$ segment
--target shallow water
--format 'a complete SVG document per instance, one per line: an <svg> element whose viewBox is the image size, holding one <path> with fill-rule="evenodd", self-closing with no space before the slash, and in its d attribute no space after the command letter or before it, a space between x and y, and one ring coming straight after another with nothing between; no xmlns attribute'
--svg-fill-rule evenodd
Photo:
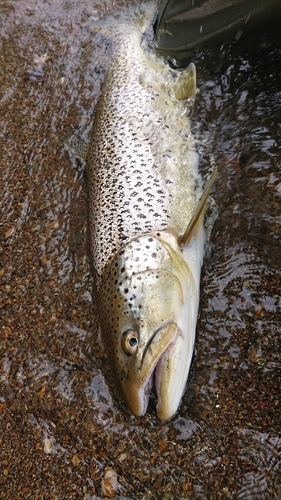
<svg viewBox="0 0 281 500"><path fill-rule="evenodd" d="M153 399L145 418L132 417L118 396L105 357L95 341L97 324L87 250L86 191L82 164L68 155L64 142L77 129L85 131L89 128L105 71L110 62L111 48L104 37L91 31L92 20L117 10L111 2L67 2L35 0L2 2L0 6L1 45L0 49L1 239L0 275L1 283L1 387L0 391L1 447L0 498L76 498L88 500L116 494L116 498L211 499L277 499L281 497L280 349L280 209L281 185L279 140L280 134L281 63L280 34L267 35L238 47L228 47L198 54L196 59L199 91L192 124L202 156L202 173L207 169L209 152L215 157L219 170L214 196L219 208L219 217L212 232L212 248L203 268L196 355L189 385L178 413L171 422L161 423L156 419Z"/></svg>

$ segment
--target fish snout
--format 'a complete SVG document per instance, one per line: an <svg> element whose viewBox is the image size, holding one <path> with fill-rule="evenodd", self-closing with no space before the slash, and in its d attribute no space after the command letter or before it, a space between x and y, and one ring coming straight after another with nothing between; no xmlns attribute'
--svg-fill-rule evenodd
<svg viewBox="0 0 281 500"><path fill-rule="evenodd" d="M142 332L139 335L131 330L124 333L121 342L122 345L127 345L130 341L134 346L130 346L129 352L127 352L128 360L127 366L120 375L119 384L123 397L128 407L133 414L137 416L143 416L147 409L151 389L153 385L155 370L160 359L163 354L176 340L178 328L174 322L166 321L165 323L156 328L150 336L149 341L145 343L139 343L138 348L135 347L136 339L141 338Z"/></svg>

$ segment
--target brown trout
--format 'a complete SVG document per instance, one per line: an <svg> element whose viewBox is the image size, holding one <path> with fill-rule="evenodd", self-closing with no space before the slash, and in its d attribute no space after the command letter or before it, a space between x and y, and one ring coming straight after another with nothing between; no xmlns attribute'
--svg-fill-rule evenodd
<svg viewBox="0 0 281 500"><path fill-rule="evenodd" d="M102 339L113 368L117 384L128 407L133 414L140 416L146 412L151 388L154 380L158 398L157 415L160 420L169 420L178 409L186 384L193 354L199 299L200 273L203 259L205 235L204 215L209 192L214 179L214 172L204 193L202 186L202 179L198 171L198 155L195 149L188 116L192 107L196 91L196 73L194 63L181 73L173 70L149 50L140 30L140 20L136 18L136 22L122 22L114 28L112 62L106 76L97 106L87 158L87 180L89 191L89 225L92 257L98 302Z"/></svg>

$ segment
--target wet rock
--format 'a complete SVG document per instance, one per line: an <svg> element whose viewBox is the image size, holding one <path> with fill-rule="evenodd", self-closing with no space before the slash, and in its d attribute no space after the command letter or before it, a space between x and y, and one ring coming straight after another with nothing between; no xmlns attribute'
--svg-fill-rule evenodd
<svg viewBox="0 0 281 500"><path fill-rule="evenodd" d="M110 498L114 497L116 493L118 486L117 474L112 468L108 467L106 469L105 467L104 477L101 484L102 491L104 495Z"/></svg>
<svg viewBox="0 0 281 500"><path fill-rule="evenodd" d="M4 237L5 239L9 239L14 233L15 232L15 228L13 227L11 228L6 231L5 230Z"/></svg>
<svg viewBox="0 0 281 500"><path fill-rule="evenodd" d="M51 454L53 450L53 445L52 438L50 437L46 437L44 440L44 452L47 454Z"/></svg>
<svg viewBox="0 0 281 500"><path fill-rule="evenodd" d="M262 351L260 346L251 346L248 352L248 354L249 358L252 363L261 363L264 361L263 358Z"/></svg>
<svg viewBox="0 0 281 500"><path fill-rule="evenodd" d="M75 454L74 456L73 454L72 461L72 462L74 466L78 466L80 464L80 460L79 456Z"/></svg>

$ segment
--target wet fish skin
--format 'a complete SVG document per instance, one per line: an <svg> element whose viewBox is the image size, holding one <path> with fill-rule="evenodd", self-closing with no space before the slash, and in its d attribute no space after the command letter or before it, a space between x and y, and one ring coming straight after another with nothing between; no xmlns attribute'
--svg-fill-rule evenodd
<svg viewBox="0 0 281 500"><path fill-rule="evenodd" d="M169 68L159 60L156 69L154 60L149 61L140 45L140 29L126 27L120 27L114 41L114 55L96 108L91 140L87 160L91 244L94 249L94 266L96 270L96 278L98 282L106 265L123 243L136 234L167 228L171 221L178 231L183 232L192 213L196 195L194 185L201 184L201 179L197 171L197 155L190 146L193 142L186 113L186 105L169 95L172 77ZM184 172L178 167L180 155L187 162L194 163L196 173ZM191 65L186 75L191 82L190 99L196 91L195 80L195 66ZM170 137L171 124L177 118L177 144L175 152L174 139ZM185 187L187 180L193 186L188 194ZM169 80L163 90L164 82L158 83L159 77ZM185 193L186 201L182 201Z"/></svg>
<svg viewBox="0 0 281 500"><path fill-rule="evenodd" d="M195 151L186 110L188 102L176 100L175 94L182 97L181 80L189 92L184 97L193 100L196 92L195 69L193 64L179 77L163 63L148 56L141 46L139 28L126 26L120 27L114 41L114 58L107 74L101 96L97 105L87 163L87 179L89 190L89 222L92 256L97 291L102 338L116 376L116 381L129 409L137 416L146 413L154 372L158 396L157 415L162 420L170 419L178 409L186 383L193 353L199 296L200 274L203 256L205 234L203 224L205 204L201 209L186 243L180 247L180 240L186 233L186 228L194 213L202 192L202 182L198 170L198 157Z"/></svg>

